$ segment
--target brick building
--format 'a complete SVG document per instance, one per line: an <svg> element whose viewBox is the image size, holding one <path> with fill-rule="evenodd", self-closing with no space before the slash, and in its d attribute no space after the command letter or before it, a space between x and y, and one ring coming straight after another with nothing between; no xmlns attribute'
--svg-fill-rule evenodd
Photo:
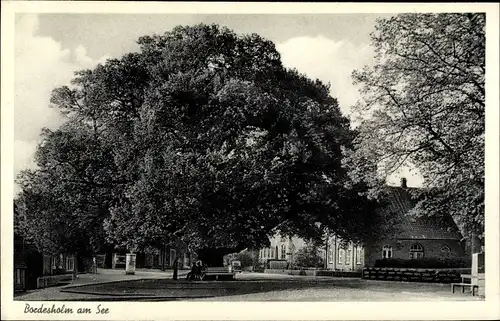
<svg viewBox="0 0 500 321"><path fill-rule="evenodd" d="M383 210L388 211L397 218L393 231L386 239L374 242L368 242L362 246L351 243L346 244L340 239L334 236L328 237L328 243L318 250L318 254L324 259L324 269L342 271L360 271L364 267L374 265L377 260L386 258L401 259L444 258L463 258L465 254L463 238L457 226L450 215L446 214L438 217L413 218L406 215L415 205L415 201L411 198L410 191L406 184L406 179L402 178L400 187L387 187L387 205ZM270 239L271 245L267 248L259 249L259 262L269 268L273 262L282 262L273 265L289 268L295 253L307 244L304 240L297 237L282 237L278 234Z"/></svg>
<svg viewBox="0 0 500 321"><path fill-rule="evenodd" d="M402 178L402 185L399 187L388 187L388 205L386 210L390 210L392 214L397 216L396 225L392 234L384 240L367 244L365 244L365 257L367 266L373 266L376 260L386 258L404 259L441 258L460 258L465 256L465 244L461 233L450 215L445 214L438 216L413 218L406 214L414 207L415 203L410 194L411 188L406 187L406 180Z"/></svg>

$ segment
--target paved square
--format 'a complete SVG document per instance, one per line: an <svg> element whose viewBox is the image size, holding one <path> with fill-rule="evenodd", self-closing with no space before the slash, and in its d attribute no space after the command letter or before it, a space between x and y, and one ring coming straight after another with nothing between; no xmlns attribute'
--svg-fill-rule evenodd
<svg viewBox="0 0 500 321"><path fill-rule="evenodd" d="M122 271L110 271L103 270L99 275L82 275L81 285L75 284L61 287L51 288L36 291L17 297L16 300L66 300L143 301L195 300L228 301L380 301L394 302L399 301L444 301L482 300L467 293L451 293L449 284L364 280L356 278L315 277L305 276L295 276L259 273L242 273L237 275L237 281L185 281L182 275L180 280L176 281L171 280L171 274L163 272L140 272L133 276L125 276ZM94 278L98 276L102 278L94 282L88 280L89 276Z"/></svg>

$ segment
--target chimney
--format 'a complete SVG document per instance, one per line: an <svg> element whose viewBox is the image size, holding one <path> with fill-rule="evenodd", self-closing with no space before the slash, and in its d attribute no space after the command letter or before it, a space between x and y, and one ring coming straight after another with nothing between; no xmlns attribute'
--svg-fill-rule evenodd
<svg viewBox="0 0 500 321"><path fill-rule="evenodd" d="M402 189L403 188L407 188L407 179L404 177L403 176L400 180L401 184Z"/></svg>

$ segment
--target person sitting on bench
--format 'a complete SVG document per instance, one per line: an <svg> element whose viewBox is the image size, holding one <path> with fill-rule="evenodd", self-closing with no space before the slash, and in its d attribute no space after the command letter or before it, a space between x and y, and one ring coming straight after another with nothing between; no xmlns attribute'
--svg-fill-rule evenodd
<svg viewBox="0 0 500 321"><path fill-rule="evenodd" d="M192 264L191 270L187 275L186 279L188 280L192 280L201 279L201 268L199 262L199 261L197 262Z"/></svg>
<svg viewBox="0 0 500 321"><path fill-rule="evenodd" d="M201 280L201 276L204 269L203 262L200 260L199 259L196 263L197 267L196 271L197 273L197 278Z"/></svg>

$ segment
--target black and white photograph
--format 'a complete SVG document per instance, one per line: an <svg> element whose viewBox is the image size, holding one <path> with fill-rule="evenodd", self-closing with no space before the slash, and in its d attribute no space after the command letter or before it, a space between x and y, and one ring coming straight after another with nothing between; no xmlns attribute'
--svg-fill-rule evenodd
<svg viewBox="0 0 500 321"><path fill-rule="evenodd" d="M164 3L116 2L88 3L79 1L2 3L2 67L2 299L13 303L2 307L2 319L199 319L225 317L224 303L230 316L249 319L274 318L288 312L271 304L290 303L287 318L307 318L306 304L318 302L333 304L329 314L321 311L321 318L359 318L366 303L375 312L364 319L416 318L500 318L499 296L498 127L498 4L411 5L371 4L368 11L352 5L290 4L246 4L200 3ZM391 304L418 304L410 309L390 310ZM333 312L343 302L351 307Z"/></svg>

